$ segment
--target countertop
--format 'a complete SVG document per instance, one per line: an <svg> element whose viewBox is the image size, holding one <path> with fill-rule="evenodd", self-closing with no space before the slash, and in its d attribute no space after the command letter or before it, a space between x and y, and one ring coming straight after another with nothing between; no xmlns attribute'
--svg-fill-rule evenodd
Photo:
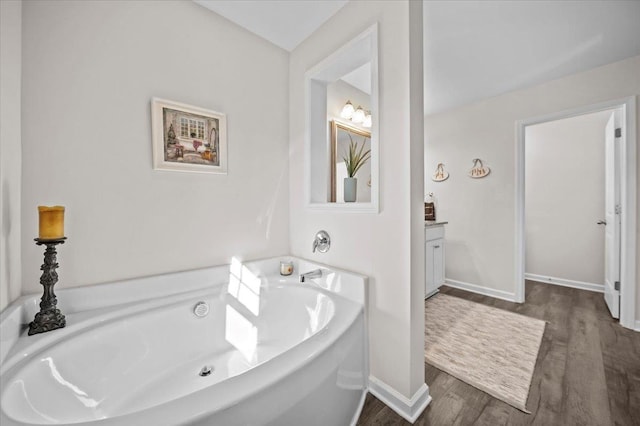
<svg viewBox="0 0 640 426"><path fill-rule="evenodd" d="M425 221L425 227L439 226L442 225L448 224L448 221Z"/></svg>

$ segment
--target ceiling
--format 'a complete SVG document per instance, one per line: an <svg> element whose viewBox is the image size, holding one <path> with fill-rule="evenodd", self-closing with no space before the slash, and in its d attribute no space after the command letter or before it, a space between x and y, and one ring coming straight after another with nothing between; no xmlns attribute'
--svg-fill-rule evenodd
<svg viewBox="0 0 640 426"><path fill-rule="evenodd" d="M425 103L425 114L433 113L593 68L640 54L640 1L456 1L428 1L424 3Z"/></svg>
<svg viewBox="0 0 640 426"><path fill-rule="evenodd" d="M640 54L640 1L490 1L430 1L424 1L425 114L431 114L596 67ZM345 5L348 0L261 0L232 1L220 0L193 0L288 51L292 50ZM350 84L360 84L354 80Z"/></svg>
<svg viewBox="0 0 640 426"><path fill-rule="evenodd" d="M371 63L370 61L340 78L347 83L355 87L366 94L371 95Z"/></svg>
<svg viewBox="0 0 640 426"><path fill-rule="evenodd" d="M199 0L192 0L213 11L235 23L290 52L346 4L348 0Z"/></svg>

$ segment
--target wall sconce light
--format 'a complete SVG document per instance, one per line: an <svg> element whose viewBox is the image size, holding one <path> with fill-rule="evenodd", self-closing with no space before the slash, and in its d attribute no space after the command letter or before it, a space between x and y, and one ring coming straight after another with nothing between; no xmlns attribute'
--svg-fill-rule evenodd
<svg viewBox="0 0 640 426"><path fill-rule="evenodd" d="M370 128L372 125L372 119L370 111L365 112L360 105L357 109L354 109L353 104L348 100L342 109L340 115L342 118L350 120L354 123L359 124L366 128Z"/></svg>
<svg viewBox="0 0 640 426"><path fill-rule="evenodd" d="M362 125L363 127L367 128L371 128L372 126L372 121L371 112L369 111L367 111L364 118Z"/></svg>
<svg viewBox="0 0 640 426"><path fill-rule="evenodd" d="M355 111L352 116L351 121L357 124L359 124L363 122L365 118L365 114L364 111L360 105Z"/></svg>
<svg viewBox="0 0 640 426"><path fill-rule="evenodd" d="M347 102L344 106L341 112L341 117L347 119L351 119L353 115L355 110L353 106L350 101L347 101Z"/></svg>

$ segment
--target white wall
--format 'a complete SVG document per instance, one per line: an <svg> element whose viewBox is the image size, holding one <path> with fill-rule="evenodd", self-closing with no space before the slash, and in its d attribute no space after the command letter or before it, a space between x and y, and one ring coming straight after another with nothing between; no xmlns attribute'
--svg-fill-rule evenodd
<svg viewBox="0 0 640 426"><path fill-rule="evenodd" d="M418 204L422 204L422 167L423 135L422 88L413 87L409 77L422 72L421 44L419 63L410 68L410 42L410 27L414 31L418 24L409 22L410 8L416 6L404 1L392 2L350 2L290 54L290 226L292 254L359 272L369 276L369 296L370 366L372 375L409 399L424 383L423 334L423 297L414 297L424 292L424 243L422 234L412 235L412 226L423 226L420 206L414 206L412 187L418 186ZM379 25L380 131L380 182L381 206L379 214L340 213L311 211L305 208L303 181L305 118L304 73L377 21ZM332 239L332 249L326 254L310 252L313 237L320 228L328 231ZM419 150L418 175L412 174L411 148ZM412 245L413 236L421 241L416 250ZM411 91L420 98L418 103L412 98ZM412 133L417 122L421 130ZM417 255L417 262L412 263L412 255ZM422 25L420 20L419 28L421 40Z"/></svg>
<svg viewBox="0 0 640 426"><path fill-rule="evenodd" d="M21 148L21 112L22 22L22 1L4 1L0 2L0 146L0 311L20 295L21 277L21 230L21 207L20 202L22 153Z"/></svg>
<svg viewBox="0 0 640 426"><path fill-rule="evenodd" d="M593 284L603 288L604 276L604 227L595 223L604 218L604 128L613 111L603 111L525 127L525 209L526 273Z"/></svg>
<svg viewBox="0 0 640 426"><path fill-rule="evenodd" d="M71 2L28 1L24 5L23 60L23 170L22 225L24 293L41 292L38 280L43 250L30 243L37 233L37 204L65 204L67 243L59 249L61 287L68 287L230 262L230 257L259 258L288 252L288 53L194 3L185 1ZM156 96L226 113L228 128L228 176L152 171L150 99Z"/></svg>
<svg viewBox="0 0 640 426"><path fill-rule="evenodd" d="M638 56L532 87L474 103L445 112L425 117L426 176L430 177L438 162L444 162L451 176L447 181L436 183L426 179L426 191L433 191L438 198L438 218L447 221L447 257L446 278L478 285L513 295L515 291L515 122L556 112L640 94L640 56ZM472 158L481 157L493 170L487 178L477 180L467 177ZM640 318L640 291L637 291L636 318Z"/></svg>

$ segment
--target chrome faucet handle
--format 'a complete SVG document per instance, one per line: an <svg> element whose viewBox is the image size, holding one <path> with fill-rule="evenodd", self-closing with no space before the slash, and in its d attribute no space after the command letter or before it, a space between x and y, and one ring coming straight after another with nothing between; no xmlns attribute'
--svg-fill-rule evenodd
<svg viewBox="0 0 640 426"><path fill-rule="evenodd" d="M331 243L329 234L326 231L322 230L318 231L313 242L312 247L312 251L315 253L316 249L321 253L325 253L329 250Z"/></svg>

